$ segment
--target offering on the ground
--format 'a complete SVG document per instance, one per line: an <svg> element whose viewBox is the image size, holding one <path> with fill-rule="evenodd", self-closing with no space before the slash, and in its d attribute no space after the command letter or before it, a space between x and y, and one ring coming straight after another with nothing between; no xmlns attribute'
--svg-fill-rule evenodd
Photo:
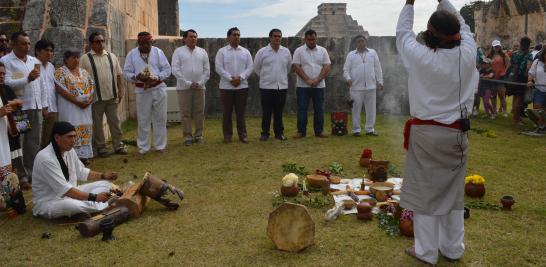
<svg viewBox="0 0 546 267"><path fill-rule="evenodd" d="M370 149L365 148L362 153L360 158L359 162L362 167L368 168L372 159L372 150Z"/></svg>
<svg viewBox="0 0 546 267"><path fill-rule="evenodd" d="M331 115L331 131L332 135L341 136L347 135L348 131L347 129L348 117L348 112L332 112Z"/></svg>
<svg viewBox="0 0 546 267"><path fill-rule="evenodd" d="M119 225L129 220L130 215L129 208L121 206L116 208L110 209L99 214L78 224L76 228L77 228L80 233L83 237L91 237L95 236L101 232L100 225L103 220L112 220L114 225Z"/></svg>
<svg viewBox="0 0 546 267"><path fill-rule="evenodd" d="M315 228L315 224L305 206L291 203L285 203L280 206L270 213L267 229L267 234L275 245L277 249L292 252L298 252L314 244Z"/></svg>
<svg viewBox="0 0 546 267"><path fill-rule="evenodd" d="M508 195L504 195L500 200L502 205L502 209L505 210L511 211L511 208L515 201L513 197Z"/></svg>
<svg viewBox="0 0 546 267"><path fill-rule="evenodd" d="M288 173L290 174L285 175L282 180L281 193L283 196L290 197L294 197L298 195L299 191L298 183L299 179L297 175L293 173Z"/></svg>
<svg viewBox="0 0 546 267"><path fill-rule="evenodd" d="M383 160L371 160L368 169L368 173L369 179L375 182L383 182L387 180L388 176L389 165L389 161Z"/></svg>
<svg viewBox="0 0 546 267"><path fill-rule="evenodd" d="M176 188L168 182L150 174L146 172L143 183L140 189L140 193L153 199L159 202L166 207L172 210L178 210L179 204L168 198L171 196L177 196L180 200L184 200L184 192ZM172 194L168 194L169 191Z"/></svg>

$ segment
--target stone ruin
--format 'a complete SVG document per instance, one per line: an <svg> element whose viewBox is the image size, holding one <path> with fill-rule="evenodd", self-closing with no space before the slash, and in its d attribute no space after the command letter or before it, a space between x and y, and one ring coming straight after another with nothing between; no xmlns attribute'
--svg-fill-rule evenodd
<svg viewBox="0 0 546 267"><path fill-rule="evenodd" d="M513 44L518 43L520 38L524 36L530 37L532 41L532 45L546 41L546 0L495 0L487 2L481 1L474 10L475 32L478 38L478 44L485 48L490 47L492 40L496 39L500 40L505 48L511 48Z"/></svg>
<svg viewBox="0 0 546 267"><path fill-rule="evenodd" d="M369 36L368 32L355 20L349 15L347 15L347 3L323 3L318 6L318 15L311 19L295 36L304 38L304 34L307 30L312 29L316 31L318 37L328 37L335 38L352 37L361 34L367 37Z"/></svg>

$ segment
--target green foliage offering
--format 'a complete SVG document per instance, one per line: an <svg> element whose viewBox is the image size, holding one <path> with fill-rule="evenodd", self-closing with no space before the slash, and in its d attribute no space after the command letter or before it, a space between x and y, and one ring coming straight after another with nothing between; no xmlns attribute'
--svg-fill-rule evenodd
<svg viewBox="0 0 546 267"><path fill-rule="evenodd" d="M290 162L282 165L283 172L288 173L293 173L299 176L305 176L309 173L305 170L305 167L303 166L298 166L296 163Z"/></svg>
<svg viewBox="0 0 546 267"><path fill-rule="evenodd" d="M329 171L333 173L334 174L338 175L342 175L343 171L343 167L340 163L336 162L332 162L328 167Z"/></svg>
<svg viewBox="0 0 546 267"><path fill-rule="evenodd" d="M478 127L476 128L471 128L471 130L482 136L492 138L496 138L497 136L495 132L488 129Z"/></svg>
<svg viewBox="0 0 546 267"><path fill-rule="evenodd" d="M500 206L498 205L482 201L475 201L464 204L469 208L477 209L494 210L500 210Z"/></svg>
<svg viewBox="0 0 546 267"><path fill-rule="evenodd" d="M389 164L389 168L388 172L390 176L395 177L401 177L401 175L396 165L392 163Z"/></svg>
<svg viewBox="0 0 546 267"><path fill-rule="evenodd" d="M400 235L399 222L399 220L395 219L393 215L389 213L383 212L378 212L380 213L376 214L376 218L378 219L379 223L378 225L380 229L384 230L389 236L396 236Z"/></svg>
<svg viewBox="0 0 546 267"><path fill-rule="evenodd" d="M309 196L304 196L302 193L295 197L284 197L278 192L274 192L273 195L272 205L275 208L281 205L286 202L303 205L309 208L320 209L326 210L334 205L334 201L332 195L327 195L325 196L320 193L313 194L309 194Z"/></svg>

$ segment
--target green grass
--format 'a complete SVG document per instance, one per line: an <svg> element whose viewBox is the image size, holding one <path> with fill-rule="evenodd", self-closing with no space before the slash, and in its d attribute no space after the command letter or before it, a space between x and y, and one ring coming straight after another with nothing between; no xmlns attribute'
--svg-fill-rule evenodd
<svg viewBox="0 0 546 267"><path fill-rule="evenodd" d="M228 145L222 144L220 119L207 119L205 145L183 146L180 125L169 126L169 154L150 153L143 158L136 158L136 147L129 147L130 155L96 160L91 167L96 170L117 170L120 174L119 183L133 179L134 175L141 177L145 171L149 171L186 191L186 198L178 211L172 212L153 202L147 208L143 215L116 228L114 233L118 240L111 243L100 242L100 237L86 239L79 236L73 226L61 226L57 223L32 217L31 211L10 221L0 216L0 265L5 266L101 266L112 265L135 266L183 265L292 266L414 266L421 263L404 255L403 249L412 244L412 240L404 237L390 237L378 228L377 220L365 223L360 222L353 216L345 216L331 223L323 222L324 210L309 209L316 224L316 244L300 253L278 252L266 234L268 214L272 211L272 192L279 190L283 174L281 164L291 161L303 165L309 170L326 167L333 161L343 164L347 177L361 176L364 171L358 164L360 153L366 147L373 149L375 159L389 159L402 172L405 158L401 139L404 117L378 116L377 129L380 137L333 137L326 139L310 137L300 140L258 142L260 119L251 117L247 121L251 143L247 145L237 142ZM473 209L470 219L465 221L465 254L459 266L546 266L546 138L532 138L516 134L520 129L511 125L508 119L498 118L493 121L486 119L473 119L473 126L494 130L498 137L490 139L471 132L468 172L480 174L486 178L486 194L483 200L497 204L501 195L512 194L517 201L512 212ZM288 138L295 133L295 116L286 116L285 128ZM127 139L135 140L136 134L134 121L125 124ZM40 239L43 232L51 232L52 239ZM452 265L440 259L439 266ZM27 202L32 197L27 193Z"/></svg>

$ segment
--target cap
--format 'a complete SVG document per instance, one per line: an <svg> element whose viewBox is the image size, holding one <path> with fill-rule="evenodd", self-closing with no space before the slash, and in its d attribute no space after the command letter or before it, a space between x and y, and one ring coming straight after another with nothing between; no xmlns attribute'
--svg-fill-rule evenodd
<svg viewBox="0 0 546 267"><path fill-rule="evenodd" d="M501 42L498 40L494 40L492 43L492 47L499 46L501 46Z"/></svg>

